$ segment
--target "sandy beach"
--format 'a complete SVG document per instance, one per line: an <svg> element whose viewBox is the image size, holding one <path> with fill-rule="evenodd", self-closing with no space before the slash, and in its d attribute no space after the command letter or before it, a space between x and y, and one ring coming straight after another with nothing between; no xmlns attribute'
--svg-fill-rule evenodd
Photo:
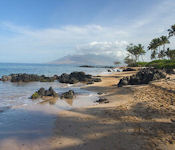
<svg viewBox="0 0 175 150"><path fill-rule="evenodd" d="M119 88L116 86L120 78L134 74L135 72L123 72L119 73L115 73L101 76L102 82L91 85L84 86L83 89L104 93L99 97L103 97L110 101L109 103L73 109L68 111L62 111L57 114L53 114L56 115L53 130L52 128L54 134L48 137L37 138L29 144L24 141L22 145L16 140L18 139L2 141L0 144L2 150L11 150L9 149L18 150L60 150L142 150L140 149L149 150L157 149L162 150L171 150L175 149L175 85L174 76L170 76L170 79L164 79L160 81L153 82L148 85L127 86Z"/></svg>

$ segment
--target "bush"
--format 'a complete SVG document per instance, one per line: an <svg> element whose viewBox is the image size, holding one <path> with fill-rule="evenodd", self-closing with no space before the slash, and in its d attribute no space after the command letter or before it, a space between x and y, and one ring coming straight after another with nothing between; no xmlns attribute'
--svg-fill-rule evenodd
<svg viewBox="0 0 175 150"><path fill-rule="evenodd" d="M175 69L175 60L155 60L146 64L146 67L153 67L159 69Z"/></svg>
<svg viewBox="0 0 175 150"><path fill-rule="evenodd" d="M128 67L144 67L149 63L147 62L138 62L130 64L129 63Z"/></svg>

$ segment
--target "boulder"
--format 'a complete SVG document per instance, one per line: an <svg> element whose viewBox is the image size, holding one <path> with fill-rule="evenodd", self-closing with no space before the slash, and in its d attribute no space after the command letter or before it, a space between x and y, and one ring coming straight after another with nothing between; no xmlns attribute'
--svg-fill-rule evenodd
<svg viewBox="0 0 175 150"><path fill-rule="evenodd" d="M51 77L47 77L43 75L40 76L35 74L29 74L23 73L25 74L12 74L8 76L2 76L2 81L6 81L17 82L31 82L35 81L46 82L52 82L58 78L55 76Z"/></svg>
<svg viewBox="0 0 175 150"><path fill-rule="evenodd" d="M145 69L141 69L138 73L137 71L136 75L133 75L129 77L125 77L120 80L118 84L118 87L121 87L125 85L132 85L147 84L151 81L157 80L161 79L166 78L166 74L161 70L156 69L152 68L143 68Z"/></svg>
<svg viewBox="0 0 175 150"><path fill-rule="evenodd" d="M100 82L103 81L99 78L93 78L93 81L96 82Z"/></svg>
<svg viewBox="0 0 175 150"><path fill-rule="evenodd" d="M75 95L74 91L73 90L69 90L69 91L64 93L61 95L61 99L65 98L66 99L73 99Z"/></svg>
<svg viewBox="0 0 175 150"><path fill-rule="evenodd" d="M36 99L44 97L42 96L47 96L58 97L59 95L54 91L52 87L51 87L47 90L46 90L43 88L41 88L37 91L31 96L31 99Z"/></svg>
<svg viewBox="0 0 175 150"><path fill-rule="evenodd" d="M127 68L123 70L123 72L130 71L136 71L136 69L131 68Z"/></svg>
<svg viewBox="0 0 175 150"><path fill-rule="evenodd" d="M95 102L102 103L109 103L109 101L105 98L101 98Z"/></svg>
<svg viewBox="0 0 175 150"><path fill-rule="evenodd" d="M69 74L63 73L60 77L59 75L58 79L60 83L65 83L74 84L80 82L92 83L95 82L101 82L101 79L99 78L93 78L92 75L86 74L83 72L73 72Z"/></svg>

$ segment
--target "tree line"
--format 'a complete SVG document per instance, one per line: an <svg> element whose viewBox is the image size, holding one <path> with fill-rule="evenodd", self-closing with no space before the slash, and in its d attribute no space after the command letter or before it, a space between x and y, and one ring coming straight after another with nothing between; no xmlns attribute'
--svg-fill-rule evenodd
<svg viewBox="0 0 175 150"><path fill-rule="evenodd" d="M171 60L174 60L175 58L175 49L171 49L167 47L167 44L170 44L170 37L171 39L174 35L175 37L175 24L173 25L172 25L170 29L166 30L168 31L168 35L166 36L164 35L160 37L152 39L147 48L148 48L148 51L151 51L151 59L163 59L167 58ZM127 64L133 64L139 61L140 61L140 57L144 63L143 57L146 53L146 51L143 45L141 44L136 45L132 44L131 44L127 46L126 50L128 53L129 54L125 57L124 62Z"/></svg>

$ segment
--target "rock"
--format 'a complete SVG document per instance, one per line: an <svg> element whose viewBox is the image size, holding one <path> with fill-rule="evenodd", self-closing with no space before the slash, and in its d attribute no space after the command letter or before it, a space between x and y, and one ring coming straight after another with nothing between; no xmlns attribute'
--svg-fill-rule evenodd
<svg viewBox="0 0 175 150"><path fill-rule="evenodd" d="M59 95L54 91L52 87L51 87L47 90L46 90L43 88L41 88L37 91L31 96L31 99L35 99L42 98L44 96L49 96L58 97Z"/></svg>
<svg viewBox="0 0 175 150"><path fill-rule="evenodd" d="M87 82L87 85L92 84L94 84L94 81L91 81Z"/></svg>
<svg viewBox="0 0 175 150"><path fill-rule="evenodd" d="M65 83L74 84L80 82L92 83L95 82L99 82L102 80L99 78L92 78L92 75L87 75L83 72L73 72L69 74L63 73L60 77L59 75L58 79L60 83Z"/></svg>
<svg viewBox="0 0 175 150"><path fill-rule="evenodd" d="M119 81L118 86L118 87L122 87L124 85L128 85L128 79L129 81L128 77L125 77Z"/></svg>
<svg viewBox="0 0 175 150"><path fill-rule="evenodd" d="M93 78L93 81L96 82L100 82L103 81L99 78Z"/></svg>
<svg viewBox="0 0 175 150"><path fill-rule="evenodd" d="M121 87L125 85L132 85L147 84L151 81L157 80L161 79L166 78L166 74L161 70L156 69L152 68L143 68L145 69L141 69L138 73L137 71L136 75L133 75L129 77L125 77L120 80L118 84L118 87Z"/></svg>
<svg viewBox="0 0 175 150"><path fill-rule="evenodd" d="M123 70L123 72L130 71L136 71L136 69L131 68L127 68Z"/></svg>
<svg viewBox="0 0 175 150"><path fill-rule="evenodd" d="M10 81L11 80L11 76L7 76L6 75L2 76L1 80L4 81Z"/></svg>
<svg viewBox="0 0 175 150"><path fill-rule="evenodd" d="M96 66L84 65L80 65L82 66L78 66L81 67L90 68L94 68Z"/></svg>
<svg viewBox="0 0 175 150"><path fill-rule="evenodd" d="M41 76L34 74L29 74L23 73L25 74L12 74L8 76L2 76L2 81L6 81L17 82L31 82L35 81L46 82L52 82L58 78L55 76L51 77L47 77L43 75Z"/></svg>
<svg viewBox="0 0 175 150"><path fill-rule="evenodd" d="M61 76L60 75L58 79L60 83L69 83L69 75L65 73L64 72Z"/></svg>
<svg viewBox="0 0 175 150"><path fill-rule="evenodd" d="M31 99L37 99L41 97L38 93L39 92L35 92L31 97Z"/></svg>
<svg viewBox="0 0 175 150"><path fill-rule="evenodd" d="M105 98L101 98L95 102L102 103L109 103L109 101Z"/></svg>
<svg viewBox="0 0 175 150"><path fill-rule="evenodd" d="M174 69L164 69L164 71L168 74L175 74L175 73Z"/></svg>
<svg viewBox="0 0 175 150"><path fill-rule="evenodd" d="M61 95L61 99L65 98L66 99L74 99L72 98L76 95L75 94L73 90L69 90L69 91L64 93Z"/></svg>
<svg viewBox="0 0 175 150"><path fill-rule="evenodd" d="M100 95L104 94L101 92L96 93L99 95Z"/></svg>

